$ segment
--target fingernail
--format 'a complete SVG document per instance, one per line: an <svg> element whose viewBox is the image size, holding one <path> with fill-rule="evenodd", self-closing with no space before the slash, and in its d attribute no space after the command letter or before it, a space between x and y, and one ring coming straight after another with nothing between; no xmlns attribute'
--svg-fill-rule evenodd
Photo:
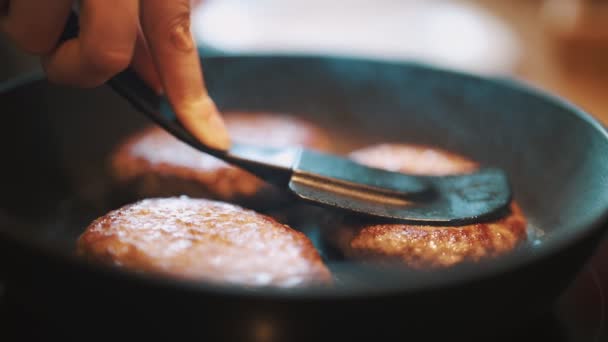
<svg viewBox="0 0 608 342"><path fill-rule="evenodd" d="M199 101L196 101L196 104L190 107L190 113L186 113L183 117L187 118L183 125L203 144L211 148L224 151L229 149L231 144L230 138L223 120L212 99L207 96Z"/></svg>

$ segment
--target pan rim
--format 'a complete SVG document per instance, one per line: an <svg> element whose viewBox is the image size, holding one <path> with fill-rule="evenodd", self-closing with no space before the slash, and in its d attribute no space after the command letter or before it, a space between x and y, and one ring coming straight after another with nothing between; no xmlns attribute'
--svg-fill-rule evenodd
<svg viewBox="0 0 608 342"><path fill-rule="evenodd" d="M421 292L439 288L443 289L491 278L523 267L550 257L572 246L598 231L603 230L608 218L608 202L601 207L598 215L568 227L548 241L544 242L542 247L534 252L523 255L516 253L499 260L492 261L492 267L473 271L469 273L463 272L454 277L446 278L441 277L437 282L409 284L398 282L387 284L379 284L374 287L309 287L289 289L265 288L251 289L236 285L215 284L196 281L175 279L151 274L138 274L134 272L104 265L94 265L74 256L70 251L46 244L40 239L25 238L13 230L0 229L0 236L8 243L15 243L72 265L123 278L127 281L131 280L201 294L214 294L232 296L246 296L250 298L263 298L301 300L372 297ZM286 53L288 54L256 54L221 56L209 56L204 59L217 61L228 60L259 59L355 61L420 69L426 72L446 74L455 78L472 80L488 83L540 99L547 103L561 108L601 135L608 142L608 130L600 121L584 110L570 101L547 90L513 78L484 76L444 68L416 61L398 61L342 56ZM30 83L46 80L44 74L40 69L25 75L0 83L0 94Z"/></svg>

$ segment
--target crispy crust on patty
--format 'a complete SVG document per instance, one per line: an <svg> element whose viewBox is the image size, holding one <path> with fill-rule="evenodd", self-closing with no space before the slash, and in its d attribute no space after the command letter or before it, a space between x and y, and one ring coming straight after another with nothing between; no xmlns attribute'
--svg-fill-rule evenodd
<svg viewBox="0 0 608 342"><path fill-rule="evenodd" d="M148 199L117 209L94 221L79 238L77 246L78 254L93 261L137 271L160 274L181 278L252 286L267 286L290 287L311 284L326 284L331 282L331 276L311 242L305 235L264 215L231 204L203 199L183 197Z"/></svg>
<svg viewBox="0 0 608 342"><path fill-rule="evenodd" d="M527 238L525 217L517 204L512 202L510 214L496 221L453 227L430 226L401 224L383 224L365 223L347 218L328 233L328 240L347 257L360 260L379 262L396 262L404 264L413 269L423 269L447 267L466 262L476 262L486 258L496 257L509 252ZM366 165L414 174L443 175L472 172L477 168L477 164L461 156L435 148L401 144L382 144L365 148L351 153L350 157Z"/></svg>
<svg viewBox="0 0 608 342"><path fill-rule="evenodd" d="M246 171L232 166L214 157L199 152L178 140L159 127L151 126L129 137L114 153L111 160L111 171L120 186L128 185L137 198L174 196L183 194L193 197L202 197L233 202L261 210L285 199L279 191ZM328 136L322 129L307 121L290 115L269 113L249 113L233 112L225 114L226 124L233 140L254 145L276 146L300 145L319 150L328 150L330 145Z"/></svg>

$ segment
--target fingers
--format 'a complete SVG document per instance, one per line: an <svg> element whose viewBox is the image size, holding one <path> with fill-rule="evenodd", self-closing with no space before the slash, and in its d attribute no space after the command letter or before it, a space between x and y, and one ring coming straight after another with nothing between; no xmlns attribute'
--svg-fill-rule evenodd
<svg viewBox="0 0 608 342"><path fill-rule="evenodd" d="M230 141L222 119L214 103L210 98L204 85L198 53L190 29L190 0L141 0L142 9L139 0L84 0L80 5L80 36L56 46L70 11L73 0L54 0L50 1L30 0L0 0L0 29L25 51L43 56L43 65L51 81L85 87L98 86L123 70L133 62L133 66L146 81L159 92L164 89L181 123L200 140L210 147L223 150L229 148Z"/></svg>
<svg viewBox="0 0 608 342"><path fill-rule="evenodd" d="M30 0L15 0L9 1L3 0L1 5L4 12L4 16L0 21L0 29L21 49L31 54L42 55L49 53L55 48L70 11L72 0L54 0L50 1Z"/></svg>
<svg viewBox="0 0 608 342"><path fill-rule="evenodd" d="M139 27L138 35L135 47L134 56L132 62L132 67L145 82L159 95L163 93L162 84L152 58L148 45L141 29Z"/></svg>
<svg viewBox="0 0 608 342"><path fill-rule="evenodd" d="M190 30L190 0L146 0L142 3L141 14L141 23L167 97L172 104L180 122L202 142L208 146L222 150L229 149L230 141L222 120L204 85L198 52Z"/></svg>
<svg viewBox="0 0 608 342"><path fill-rule="evenodd" d="M50 80L58 83L74 85L84 87L93 87L102 84L115 74L125 69L130 63L133 56L138 30L138 19L139 9L138 0L86 0L81 3L80 18L80 33L78 38L67 41L61 45L43 60L43 65Z"/></svg>

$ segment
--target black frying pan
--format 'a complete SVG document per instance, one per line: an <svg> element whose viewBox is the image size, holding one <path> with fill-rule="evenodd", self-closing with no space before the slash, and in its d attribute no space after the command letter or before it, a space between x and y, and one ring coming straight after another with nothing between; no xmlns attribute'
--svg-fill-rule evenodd
<svg viewBox="0 0 608 342"><path fill-rule="evenodd" d="M8 292L31 314L50 318L54 330L66 338L110 338L150 334L154 337L270 341L318 340L336 337L355 339L406 338L421 334L426 339L445 335L451 338L502 335L522 323L551 309L552 303L582 267L600 241L608 212L608 137L605 130L587 114L561 100L507 81L484 79L414 64L397 64L337 58L260 56L209 58L203 61L208 88L221 109L271 110L301 113L335 130L335 139L344 150L376 142L395 141L428 144L456 151L488 165L505 168L512 180L515 197L530 220L531 242L503 259L445 271L412 274L401 270L364 268L336 258L318 241L338 279L335 287L291 290L248 289L178 281L86 264L72 256L75 240L90 221L120 204L113 196L105 168L108 155L120 139L149 122L109 89L77 90L50 85L38 75L2 87L0 101L3 121L1 139L0 271ZM316 240L319 232L308 229L308 233Z"/></svg>

